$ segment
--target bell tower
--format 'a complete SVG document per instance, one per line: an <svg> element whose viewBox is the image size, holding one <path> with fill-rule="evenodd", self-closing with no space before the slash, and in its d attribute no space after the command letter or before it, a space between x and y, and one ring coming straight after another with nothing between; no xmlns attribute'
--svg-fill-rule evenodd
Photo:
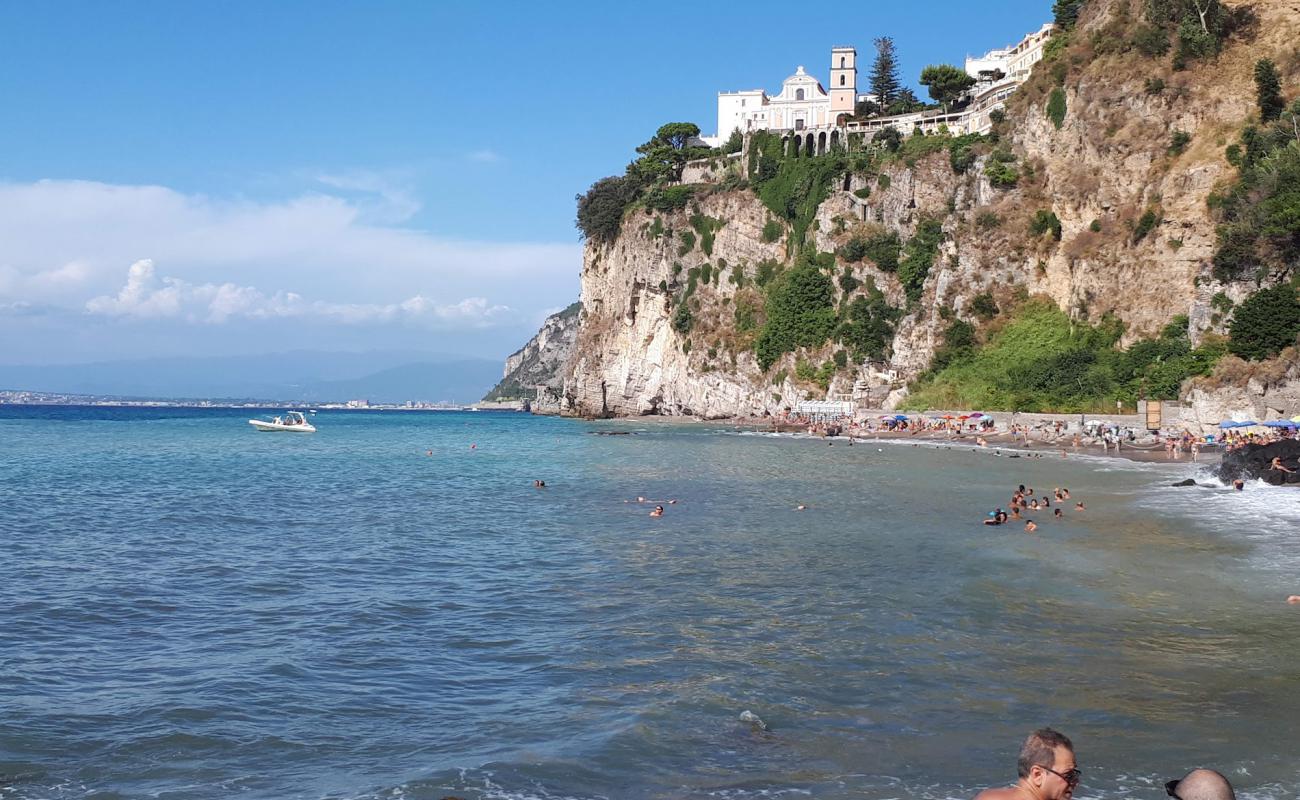
<svg viewBox="0 0 1300 800"><path fill-rule="evenodd" d="M855 109L857 87L856 48L849 46L832 47L829 94L832 119L842 113L853 114Z"/></svg>

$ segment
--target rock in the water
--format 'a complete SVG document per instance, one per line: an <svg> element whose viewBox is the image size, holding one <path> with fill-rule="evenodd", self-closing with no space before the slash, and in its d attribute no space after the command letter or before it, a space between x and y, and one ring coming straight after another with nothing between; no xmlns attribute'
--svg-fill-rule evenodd
<svg viewBox="0 0 1300 800"><path fill-rule="evenodd" d="M1171 486L1176 487L1183 487L1196 486L1197 484L1195 480L1189 478L1189 479L1171 484Z"/></svg>
<svg viewBox="0 0 1300 800"><path fill-rule="evenodd" d="M1236 479L1248 480L1259 479L1273 485L1300 484L1300 440L1286 439L1266 444L1249 444L1225 453L1216 472L1221 481L1228 483ZM1273 458L1280 458L1282 465L1294 472L1270 469Z"/></svg>
<svg viewBox="0 0 1300 800"><path fill-rule="evenodd" d="M754 730L763 731L768 730L768 727L764 721L751 711L745 709L739 716L740 721L750 724Z"/></svg>

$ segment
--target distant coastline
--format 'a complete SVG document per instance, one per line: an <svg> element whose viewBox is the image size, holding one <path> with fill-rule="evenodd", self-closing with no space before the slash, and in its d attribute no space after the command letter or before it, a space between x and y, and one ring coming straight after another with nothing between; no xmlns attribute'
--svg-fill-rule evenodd
<svg viewBox="0 0 1300 800"><path fill-rule="evenodd" d="M308 407L319 410L343 411L523 411L522 401L477 402L469 404L446 402L409 401L402 403L372 403L363 400L339 401L299 401L263 400L252 398L170 398L92 395L14 390L0 390L0 406L77 406L100 407L268 409L299 409Z"/></svg>

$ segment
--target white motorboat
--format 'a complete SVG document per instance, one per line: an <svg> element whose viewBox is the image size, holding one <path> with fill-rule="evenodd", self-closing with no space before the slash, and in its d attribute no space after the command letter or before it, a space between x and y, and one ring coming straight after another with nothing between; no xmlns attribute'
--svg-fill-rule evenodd
<svg viewBox="0 0 1300 800"><path fill-rule="evenodd" d="M309 433L316 432L316 428L308 422L301 412L293 411L281 416L276 416L271 421L250 419L249 424L259 431L269 432L273 431L284 432Z"/></svg>

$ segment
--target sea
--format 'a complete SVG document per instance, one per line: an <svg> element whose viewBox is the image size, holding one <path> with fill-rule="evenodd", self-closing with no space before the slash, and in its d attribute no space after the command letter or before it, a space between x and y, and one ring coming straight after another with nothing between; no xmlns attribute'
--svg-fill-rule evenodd
<svg viewBox="0 0 1300 800"><path fill-rule="evenodd" d="M1300 492L1253 483L1239 494L1220 487L1171 487L1188 476L1208 482L1202 466L1024 454L934 443L828 440L737 431L724 425L554 419L507 412L319 411L314 435L257 433L246 422L252 410L0 406L0 798L455 798L505 800L830 798L947 800L1013 781L1019 744L1030 730L1049 725L1072 737L1083 776L1076 798L1162 798L1164 782L1202 765L1225 772L1245 800L1296 798L1300 770L1300 607L1284 602L1300 590ZM1038 532L981 524L1022 483L1040 497L1062 486L1073 496L1061 522L1040 513Z"/></svg>

